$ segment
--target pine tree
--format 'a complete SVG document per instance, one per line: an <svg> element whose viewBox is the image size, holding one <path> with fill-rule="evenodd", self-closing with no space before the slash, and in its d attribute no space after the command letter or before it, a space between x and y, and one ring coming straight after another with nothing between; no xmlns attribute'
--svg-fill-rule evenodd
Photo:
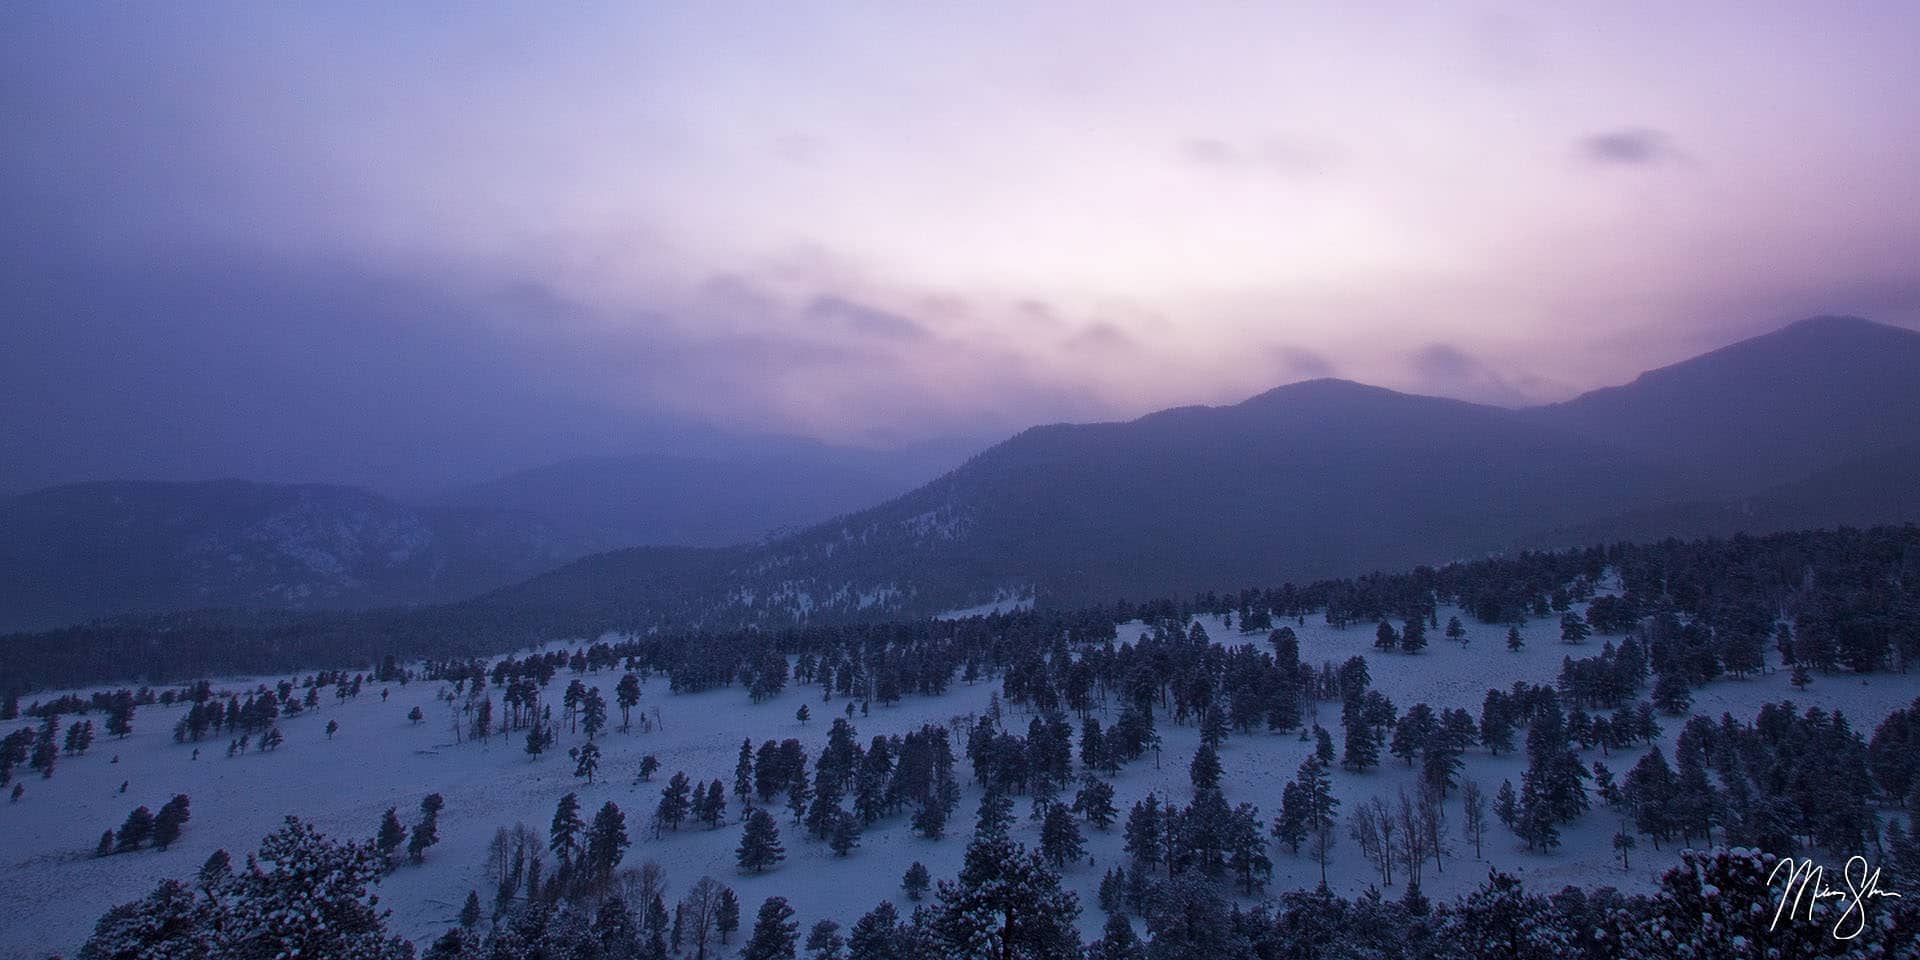
<svg viewBox="0 0 1920 960"><path fill-rule="evenodd" d="M1076 896L1060 889L1058 878L1039 855L1026 852L1003 836L977 839L968 847L961 872L954 883L941 882L936 904L930 909L926 929L938 954L957 957L1018 957L1022 960L1081 960L1081 947L1077 926L1080 909Z"/></svg>
<svg viewBox="0 0 1920 960"><path fill-rule="evenodd" d="M1150 792L1142 801L1137 801L1130 810L1124 832L1125 838L1125 849L1132 857L1136 868L1152 866L1160 861L1165 849L1165 836L1162 822L1160 802L1154 793Z"/></svg>
<svg viewBox="0 0 1920 960"><path fill-rule="evenodd" d="M599 767L601 753L597 745L591 741L569 751L569 756L576 761L574 776L584 778L590 786Z"/></svg>
<svg viewBox="0 0 1920 960"><path fill-rule="evenodd" d="M1403 652L1414 655L1424 649L1427 643L1423 621L1417 617L1406 619L1400 638L1400 647Z"/></svg>
<svg viewBox="0 0 1920 960"><path fill-rule="evenodd" d="M139 806L129 814L118 834L117 849L123 852L139 849L152 836L154 817L147 807Z"/></svg>
<svg viewBox="0 0 1920 960"><path fill-rule="evenodd" d="M1296 779L1300 786L1300 799L1303 804L1304 824L1311 851L1321 866L1322 884L1326 882L1326 871L1337 836L1337 810L1340 801L1332 796L1330 778L1327 772L1327 763L1316 754L1302 763Z"/></svg>
<svg viewBox="0 0 1920 960"><path fill-rule="evenodd" d="M416 705L408 712L407 717L411 724L417 725L424 720L424 714L421 708Z"/></svg>
<svg viewBox="0 0 1920 960"><path fill-rule="evenodd" d="M1042 825L1041 836L1041 849L1043 854L1053 865L1056 870L1063 868L1067 861L1076 860L1085 855L1084 842L1077 822L1064 806L1056 803L1048 806Z"/></svg>
<svg viewBox="0 0 1920 960"><path fill-rule="evenodd" d="M740 905L737 896L731 888L722 886L720 890L720 899L715 915L715 923L722 945L729 944L732 933L738 930L741 916Z"/></svg>
<svg viewBox="0 0 1920 960"><path fill-rule="evenodd" d="M1196 751L1190 766L1190 779L1195 794L1218 788L1222 771L1220 760L1214 747L1203 742Z"/></svg>
<svg viewBox="0 0 1920 960"><path fill-rule="evenodd" d="M421 817L412 830L408 846L409 855L415 863L423 862L425 851L439 840L437 829L437 817L444 804L442 796L437 793L432 793L423 798L420 808Z"/></svg>
<svg viewBox="0 0 1920 960"><path fill-rule="evenodd" d="M624 675L615 687L616 701L622 713L622 722L621 727L624 731L630 727L630 713L632 708L638 704L641 696L640 682L636 675L630 672Z"/></svg>
<svg viewBox="0 0 1920 960"><path fill-rule="evenodd" d="M760 873L784 859L784 850L780 844L777 824L772 816L763 809L757 808L747 815L740 845L736 850L739 868L754 873Z"/></svg>
<svg viewBox="0 0 1920 960"><path fill-rule="evenodd" d="M931 881L928 869L920 861L915 861L907 870L903 877L902 886L909 900L918 902L930 887Z"/></svg>
<svg viewBox="0 0 1920 960"><path fill-rule="evenodd" d="M482 908L476 891L471 889L458 916L458 921L462 927L470 930L478 924L482 917Z"/></svg>
<svg viewBox="0 0 1920 960"><path fill-rule="evenodd" d="M751 808L754 789L754 753L750 738L745 738L742 742L736 766L734 785L734 792L740 803L743 818Z"/></svg>
<svg viewBox="0 0 1920 960"><path fill-rule="evenodd" d="M376 833L375 841L377 850L390 867L394 856L406 839L407 831L398 818L396 808L390 806L385 812Z"/></svg>
<svg viewBox="0 0 1920 960"><path fill-rule="evenodd" d="M183 825L190 819L189 798L184 794L177 794L163 805L154 818L152 840L157 848L165 850L181 835Z"/></svg>
<svg viewBox="0 0 1920 960"><path fill-rule="evenodd" d="M616 804L608 800L597 812L588 830L582 861L588 876L596 883L602 885L610 882L630 843L624 814Z"/></svg>
<svg viewBox="0 0 1920 960"><path fill-rule="evenodd" d="M1445 636L1450 640L1461 642L1465 641L1466 631L1458 616L1450 616L1445 629Z"/></svg>
<svg viewBox="0 0 1920 960"><path fill-rule="evenodd" d="M845 960L846 939L840 935L840 925L833 920L825 919L819 921L811 928L805 945L810 955L809 960Z"/></svg>
<svg viewBox="0 0 1920 960"><path fill-rule="evenodd" d="M102 835L96 847L95 855L103 857L110 855L115 852L115 833L112 829L108 829Z"/></svg>
<svg viewBox="0 0 1920 960"><path fill-rule="evenodd" d="M784 897L774 896L764 901L758 912L754 927L742 952L743 960L794 960L798 934L798 924L792 920L794 912Z"/></svg>
<svg viewBox="0 0 1920 960"><path fill-rule="evenodd" d="M1577 644L1584 643L1591 635L1591 628L1578 612L1568 611L1561 618L1561 632L1563 644Z"/></svg>
<svg viewBox="0 0 1920 960"><path fill-rule="evenodd" d="M1517 652L1522 649L1525 645L1517 626L1512 626L1509 630L1506 641L1507 648L1513 652Z"/></svg>
<svg viewBox="0 0 1920 960"><path fill-rule="evenodd" d="M1072 807L1075 812L1080 813L1097 829L1104 831L1110 828L1119 815L1113 803L1114 789L1109 782L1089 777L1076 795Z"/></svg>
<svg viewBox="0 0 1920 960"><path fill-rule="evenodd" d="M842 811L837 814L828 837L829 846L836 856L845 857L858 845L860 834L859 820L850 813Z"/></svg>
<svg viewBox="0 0 1920 960"><path fill-rule="evenodd" d="M664 788L654 816L654 835L659 838L667 828L676 831L690 813L691 782L684 772L676 772L670 779L668 785Z"/></svg>
<svg viewBox="0 0 1920 960"><path fill-rule="evenodd" d="M583 848L582 836L585 826L580 814L580 807L577 794L570 792L560 798L550 823L549 838L549 848L564 869L577 863Z"/></svg>
<svg viewBox="0 0 1920 960"><path fill-rule="evenodd" d="M1146 960L1147 953L1134 931L1131 922L1124 913L1111 913L1107 920L1101 937L1089 945L1085 960Z"/></svg>
<svg viewBox="0 0 1920 960"><path fill-rule="evenodd" d="M1393 651L1399 646L1399 637L1392 625L1385 620L1381 620L1376 629L1375 647L1383 651Z"/></svg>
<svg viewBox="0 0 1920 960"><path fill-rule="evenodd" d="M1510 780L1503 780L1501 788L1497 791L1494 807L1495 816L1502 824L1510 829L1514 829L1518 823L1519 811L1517 798Z"/></svg>
<svg viewBox="0 0 1920 960"><path fill-rule="evenodd" d="M983 793L977 813L975 832L976 836L1000 835L1005 836L1012 823L1012 800L1004 790L990 784Z"/></svg>

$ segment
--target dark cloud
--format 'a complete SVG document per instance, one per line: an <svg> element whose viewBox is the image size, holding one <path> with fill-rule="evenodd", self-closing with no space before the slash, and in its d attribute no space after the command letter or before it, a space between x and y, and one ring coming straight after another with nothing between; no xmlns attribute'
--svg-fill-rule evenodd
<svg viewBox="0 0 1920 960"><path fill-rule="evenodd" d="M1136 341L1117 325L1108 321L1095 321L1072 336L1067 342L1068 346L1075 349L1088 349L1104 351L1130 351L1137 347Z"/></svg>
<svg viewBox="0 0 1920 960"><path fill-rule="evenodd" d="M862 335L892 340L917 341L929 339L931 335L922 325L907 317L836 296L824 295L815 299L806 310L808 319L838 325L848 330Z"/></svg>
<svg viewBox="0 0 1920 960"><path fill-rule="evenodd" d="M1419 348L1408 359L1414 389L1420 392L1503 406L1522 406L1538 401L1541 382L1531 376L1511 377L1450 343L1434 342Z"/></svg>
<svg viewBox="0 0 1920 960"><path fill-rule="evenodd" d="M1272 348L1272 352L1289 377L1304 379L1317 379L1335 375L1336 369L1332 362L1321 354L1298 346L1278 345Z"/></svg>
<svg viewBox="0 0 1920 960"><path fill-rule="evenodd" d="M1668 136L1660 131L1647 128L1628 128L1594 134L1580 139L1577 145L1578 153L1589 162L1602 165L1646 166L1671 161L1679 157Z"/></svg>

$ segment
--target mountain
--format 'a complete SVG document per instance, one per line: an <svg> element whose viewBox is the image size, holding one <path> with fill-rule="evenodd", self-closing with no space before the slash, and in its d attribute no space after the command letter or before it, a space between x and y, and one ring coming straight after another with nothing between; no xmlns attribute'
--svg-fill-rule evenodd
<svg viewBox="0 0 1920 960"><path fill-rule="evenodd" d="M117 614L217 607L349 608L455 600L522 579L586 553L589 546L540 518L510 511L408 506L362 489L344 486L271 484L229 480L191 483L111 482L73 484L0 499L0 629L35 628Z"/></svg>
<svg viewBox="0 0 1920 960"><path fill-rule="evenodd" d="M574 459L524 471L445 493L431 501L437 505L517 511L542 516L570 534L608 549L640 545L718 546L756 541L866 507L912 489L956 466L982 445L964 439L929 442L895 450L869 450L776 438L756 451L704 457L659 454Z"/></svg>
<svg viewBox="0 0 1920 960"><path fill-rule="evenodd" d="M1753 494L1920 435L1920 333L1852 317L1815 317L1646 374L1625 385L1593 391L1566 402L1523 411L1523 417L1566 433L1583 435L1668 462L1705 486L1725 496Z"/></svg>
<svg viewBox="0 0 1920 960"><path fill-rule="evenodd" d="M1015 597L1070 604L1259 584L1467 557L1502 548L1527 532L1654 503L1681 501L1694 492L1649 458L1542 427L1504 409L1320 379L1279 388L1233 406L1179 408L1124 422L1030 428L930 484L881 506L754 547L700 555L701 577L675 578L656 552L624 551L589 557L488 598L509 605L603 604L611 615L645 622L658 616L715 624L874 613L923 614Z"/></svg>
<svg viewBox="0 0 1920 960"><path fill-rule="evenodd" d="M1598 543L1770 533L1779 531L1920 522L1920 443L1875 452L1752 495L1716 501L1686 503L1639 510L1529 537L1519 546L1547 549Z"/></svg>
<svg viewBox="0 0 1920 960"><path fill-rule="evenodd" d="M1513 411L1324 379L1288 385L1231 406L1178 408L1124 423L1038 426L992 448L936 481L883 505L753 547L678 558L700 571L691 577L659 553L619 552L588 557L489 598L510 607L598 609L615 621L779 625L805 618L923 614L1015 599L1065 605L1303 580L1470 557L1524 545L1560 545L1688 532L1761 531L1913 519L1920 485L1920 334L1855 318L1814 318L1556 405Z"/></svg>

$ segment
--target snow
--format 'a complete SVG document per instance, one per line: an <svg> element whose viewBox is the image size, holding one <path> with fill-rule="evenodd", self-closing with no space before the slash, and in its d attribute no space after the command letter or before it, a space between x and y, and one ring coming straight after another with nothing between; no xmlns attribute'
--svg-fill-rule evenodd
<svg viewBox="0 0 1920 960"><path fill-rule="evenodd" d="M309 819L327 835L368 837L389 805L410 825L423 794L442 792L441 840L422 865L403 864L377 889L396 932L423 946L452 922L469 888L489 897L481 871L495 829L523 821L543 835L558 797L574 790L588 812L610 799L626 810L633 842L624 865L654 860L666 869L674 898L706 874L734 887L748 917L766 895L788 896L803 927L826 916L847 924L885 898L907 909L899 879L913 860L923 861L936 879L956 874L980 796L969 783L943 842L913 835L904 814L873 825L849 858L837 859L777 809L787 860L762 876L739 875L733 864L740 812L730 789L740 741L798 737L816 754L845 701L820 702L818 686L790 686L782 695L754 705L739 686L676 696L659 676L646 683L639 711L658 711L664 726L649 733L609 731L600 737L605 778L589 787L574 777L565 751L585 739L562 728L559 742L537 761L522 752L523 735L455 745L440 684L413 684L366 685L360 698L341 704L325 689L321 708L280 722L287 741L277 752L226 758L224 737L191 746L172 743L171 729L184 707L143 706L124 742L101 734L86 757L61 757L51 780L20 768L25 797L0 809L0 960L74 951L106 908L144 895L162 877L189 877L216 847L240 860L289 813ZM1371 623L1336 631L1314 616L1294 625L1307 664L1365 656L1375 685L1402 710L1417 702L1477 710L1487 687L1554 681L1563 657L1597 654L1601 637L1574 648L1559 643L1557 617L1523 627L1524 650L1505 649L1505 628L1478 625L1463 615L1471 641L1465 648L1430 630L1427 651L1414 655L1375 652ZM1421 885L1431 899L1447 898L1483 881L1490 865L1520 875L1534 891L1570 884L1646 891L1678 852L1642 843L1623 872L1609 842L1620 821L1595 798L1595 811L1563 830L1563 846L1551 854L1526 853L1513 835L1493 822L1481 861L1461 834L1457 801L1450 808L1453 853L1440 874L1428 863ZM1920 693L1920 677L1819 675L1805 692L1792 690L1785 670L1750 679L1719 681L1695 693L1695 712L1747 720L1767 700L1844 710L1863 733ZM1282 788L1312 746L1291 733L1229 737L1221 751L1228 802L1253 802L1270 821ZM1333 770L1343 824L1329 880L1337 892L1354 894L1378 879L1344 831L1344 818L1357 802L1413 788L1415 771L1385 755L1382 767L1364 774ZM956 685L940 698L913 697L853 719L861 741L934 722L953 726L956 756L965 740L958 724L986 708L999 682ZM700 781L719 778L728 786L729 820L717 831L694 824L655 840L647 823L666 779L681 769ZM182 791L192 797L192 818L175 847L94 858L98 837L140 803L153 809ZM1150 790L1186 803L1190 796L1186 768L1199 734L1160 719L1164 747L1157 770L1151 755L1124 768L1114 783L1121 813ZM1064 882L1081 897L1083 932L1094 937L1103 921L1094 895L1102 873L1125 860L1119 824L1106 834L1086 828L1091 864L1068 865ZM1502 779L1520 780L1524 756L1491 757L1478 747L1468 754L1465 773L1491 795ZM1272 892L1317 883L1318 865L1275 846ZM1216 643L1265 645L1266 632L1244 636L1213 618L1202 622ZM1023 798L1016 803L1015 839L1037 846L1038 830ZM1623 775L1642 751L1601 753L1585 753ZM640 758L651 752L662 762L654 783L633 784ZM583 676L612 702L619 671ZM1337 705L1322 703L1318 720L1340 741ZM545 693L554 702L572 674L563 670ZM1681 722L1662 717L1668 752ZM419 726L405 720L415 705L428 716ZM806 702L814 717L803 725L793 715ZM1027 716L1015 713L1007 725L1024 733ZM252 681L223 681L220 688L249 689ZM341 724L332 741L323 732L328 719ZM1138 624L1121 628L1123 641L1139 635Z"/></svg>

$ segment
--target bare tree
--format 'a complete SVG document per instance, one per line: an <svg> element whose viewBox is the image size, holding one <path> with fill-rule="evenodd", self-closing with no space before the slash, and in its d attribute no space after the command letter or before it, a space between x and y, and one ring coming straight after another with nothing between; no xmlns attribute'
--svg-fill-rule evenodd
<svg viewBox="0 0 1920 960"><path fill-rule="evenodd" d="M622 898L636 909L643 910L657 896L666 903L668 886L664 869L655 861L647 860L638 867L622 870L615 879Z"/></svg>
<svg viewBox="0 0 1920 960"><path fill-rule="evenodd" d="M1487 809L1485 797L1476 782L1469 780L1464 783L1462 792L1464 813L1463 822L1466 837L1474 844L1476 860L1482 858L1482 846L1487 828Z"/></svg>
<svg viewBox="0 0 1920 960"><path fill-rule="evenodd" d="M1397 815L1397 824L1400 843L1398 851L1406 868L1410 884L1419 884L1425 852L1422 822L1416 811L1413 803L1403 789L1398 794Z"/></svg>
<svg viewBox="0 0 1920 960"><path fill-rule="evenodd" d="M706 960L706 948L716 934L718 914L723 898L723 885L709 877L703 877L693 885L681 904L685 933L695 953L695 960Z"/></svg>
<svg viewBox="0 0 1920 960"><path fill-rule="evenodd" d="M1417 792L1416 813L1422 835L1422 846L1434 858L1437 873L1443 873L1443 856L1447 852L1448 826L1442 803L1444 788L1438 784L1423 784Z"/></svg>
<svg viewBox="0 0 1920 960"><path fill-rule="evenodd" d="M1397 830L1395 818L1387 804L1376 797L1366 803L1357 805L1350 817L1349 833L1359 845L1362 853L1380 872L1383 885L1391 886L1393 882L1393 861L1396 854L1393 843L1393 836Z"/></svg>

